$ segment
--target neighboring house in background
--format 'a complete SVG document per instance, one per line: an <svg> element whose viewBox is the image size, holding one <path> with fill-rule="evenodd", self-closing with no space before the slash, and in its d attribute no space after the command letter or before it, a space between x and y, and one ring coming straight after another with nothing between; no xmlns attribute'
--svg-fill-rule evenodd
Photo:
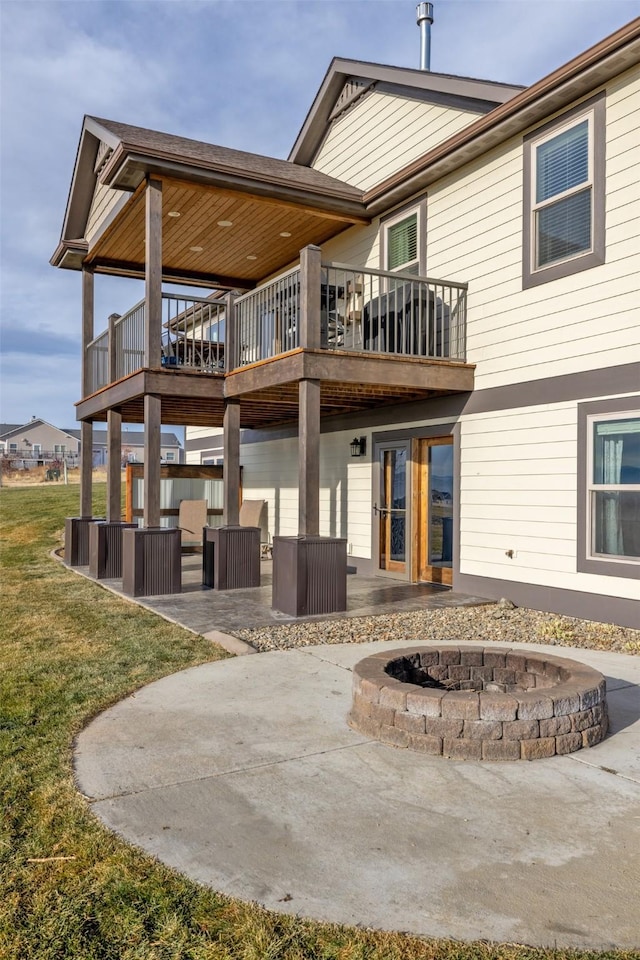
<svg viewBox="0 0 640 960"><path fill-rule="evenodd" d="M634 625L640 623L640 150L640 18L527 88L348 60L333 60L287 162L94 118L85 119L56 266L83 271L84 309L88 316L94 272L147 277L147 299L115 322L111 330L83 342L86 375L77 415L88 428L111 412L157 431L160 421L187 425L187 461L195 463L220 457L235 474L239 428L244 497L268 500L270 534L296 538L297 534L346 539L350 565L381 577L452 584L454 589L541 609ZM233 291L228 301L180 300L167 316L161 280ZM159 486L149 471L149 517L159 515ZM226 330L222 337L203 337L204 329Z"/></svg>
<svg viewBox="0 0 640 960"><path fill-rule="evenodd" d="M77 465L79 453L79 438L72 433L59 428L42 419L34 417L28 423L20 425L0 424L0 445L3 455L18 466L28 468L57 461L66 461L69 466Z"/></svg>
<svg viewBox="0 0 640 960"><path fill-rule="evenodd" d="M122 451L121 462L123 466L129 462L144 463L144 432L123 430L121 450ZM160 458L162 462L179 464L183 462L183 448L178 438L173 432L162 432L160 440L161 448ZM92 446L93 450L93 465L97 467L107 465L107 430L94 430ZM69 433L75 436L80 440L80 429L70 429Z"/></svg>
<svg viewBox="0 0 640 960"><path fill-rule="evenodd" d="M76 428L64 429L58 428L39 418L34 417L26 425L0 424L0 453L19 467L27 469L57 461L66 461L69 466L77 466L81 447L81 431ZM124 430L122 434L122 464L144 461L144 432ZM161 432L161 462L178 464L183 462L183 448L178 438L173 432ZM93 466L104 466L107 461L107 430L94 430L93 435Z"/></svg>

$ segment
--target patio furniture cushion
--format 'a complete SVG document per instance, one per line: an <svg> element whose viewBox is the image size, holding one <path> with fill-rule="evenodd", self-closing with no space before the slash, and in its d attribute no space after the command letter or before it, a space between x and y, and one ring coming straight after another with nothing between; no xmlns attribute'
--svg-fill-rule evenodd
<svg viewBox="0 0 640 960"><path fill-rule="evenodd" d="M203 529L207 524L207 500L181 500L179 506L178 526L182 534L182 545L191 544L195 543L201 546L202 542Z"/></svg>
<svg viewBox="0 0 640 960"><path fill-rule="evenodd" d="M251 526L260 528L261 555L265 556L269 554L270 546L268 528L268 515L267 504L265 500L244 500L240 506L239 519L240 526Z"/></svg>

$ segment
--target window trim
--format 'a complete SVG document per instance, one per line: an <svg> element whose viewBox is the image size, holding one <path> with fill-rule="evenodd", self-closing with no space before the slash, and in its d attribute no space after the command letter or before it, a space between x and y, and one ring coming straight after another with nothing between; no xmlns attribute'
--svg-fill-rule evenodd
<svg viewBox="0 0 640 960"><path fill-rule="evenodd" d="M605 263L605 221L606 205L605 201L606 95L602 92L525 135L523 139L523 246L522 285L526 289L586 270ZM592 167L590 180L592 192L592 250L539 268L534 265L535 246L534 235L537 205L533 201L533 193L535 162L535 149L543 141L551 139L566 129L576 125L584 119L589 119L589 145Z"/></svg>
<svg viewBox="0 0 640 960"><path fill-rule="evenodd" d="M380 271L388 271L388 230L396 224L406 219L414 213L417 217L417 248L418 276L426 277L426 197L419 200L414 200L407 204L380 218ZM406 268L402 267L393 272L405 272Z"/></svg>
<svg viewBox="0 0 640 960"><path fill-rule="evenodd" d="M609 559L601 555L592 556L591 551L591 503L593 451L592 446L592 425L599 420L619 418L624 419L640 416L640 394L621 398L604 400L578 404L577 471L577 572L633 579L640 579L640 561L613 557Z"/></svg>

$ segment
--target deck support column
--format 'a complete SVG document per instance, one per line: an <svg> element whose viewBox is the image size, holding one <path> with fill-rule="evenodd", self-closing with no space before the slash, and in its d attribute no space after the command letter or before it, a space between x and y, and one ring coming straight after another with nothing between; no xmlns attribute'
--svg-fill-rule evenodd
<svg viewBox="0 0 640 960"><path fill-rule="evenodd" d="M118 411L112 409L107 412L107 521L112 522L121 521L121 494L122 490L121 477L121 458L122 414Z"/></svg>
<svg viewBox="0 0 640 960"><path fill-rule="evenodd" d="M181 592L181 531L177 528L165 528L160 526L161 443L161 398L148 393L144 397L144 422L145 430L143 488L143 527L122 527L122 567L123 591L132 596L146 596L168 594Z"/></svg>
<svg viewBox="0 0 640 960"><path fill-rule="evenodd" d="M122 416L120 410L110 409L107 413L107 517L106 522L94 522L89 529L89 573L97 579L116 579L122 577L123 565L123 533L125 529L136 529L138 524L122 522L121 494L122 490L121 471L121 456Z"/></svg>
<svg viewBox="0 0 640 960"><path fill-rule="evenodd" d="M299 500L297 537L274 536L272 608L296 617L334 612L346 609L346 540L319 536L320 436L321 382L317 379L303 379L299 383L298 474ZM300 347L304 350L318 350L321 345L321 282L322 278L321 249L310 244L300 252Z"/></svg>
<svg viewBox="0 0 640 960"><path fill-rule="evenodd" d="M161 528L160 520L161 397L150 394L144 394L144 417L145 433L143 487L143 528L125 528L122 532L122 572L124 593L134 596L147 596L181 592L181 531L177 528ZM162 319L162 182L149 177L146 184L145 201L145 295L144 366L152 369L161 367Z"/></svg>
<svg viewBox="0 0 640 960"><path fill-rule="evenodd" d="M92 374L89 359L89 345L94 336L94 271L90 268L83 266L82 275L82 361L81 376L82 395L84 399L93 391ZM93 429L92 422L83 421L81 425L81 447L80 500L80 514L82 518L92 517L92 479L93 457Z"/></svg>
<svg viewBox="0 0 640 960"><path fill-rule="evenodd" d="M320 434L320 395L321 385L319 380L302 380L299 384L299 427L298 446L299 468L299 535L295 537L275 537L273 552L273 578L272 607L295 617L335 612L346 609L346 539L325 537L319 536Z"/></svg>
<svg viewBox="0 0 640 960"><path fill-rule="evenodd" d="M161 438L161 398L147 393L144 397L144 423L145 429L143 490L144 502L143 523L144 527L160 527L160 482Z"/></svg>
<svg viewBox="0 0 640 960"><path fill-rule="evenodd" d="M65 521L65 563L70 566L83 566L89 564L89 527L93 523L92 510L93 428L92 421L81 421L80 460L80 517L67 517ZM93 391L92 371L89 356L89 346L94 336L94 272L90 267L82 266L82 317L81 340L81 391L83 400Z"/></svg>
<svg viewBox="0 0 640 960"><path fill-rule="evenodd" d="M223 424L224 434L223 488L224 493L223 510L223 526L239 526L240 478L240 403L235 400L226 400L225 405Z"/></svg>
<svg viewBox="0 0 640 960"><path fill-rule="evenodd" d="M320 472L319 468L320 448L320 380L302 380L299 384L299 425L298 448L299 500L299 520L298 525L299 535L319 536L319 494Z"/></svg>
<svg viewBox="0 0 640 960"><path fill-rule="evenodd" d="M226 400L224 413L223 526L215 528L205 528L203 550L203 585L220 590L254 587L260 586L260 527L240 526L239 519L240 481L240 402L236 400Z"/></svg>

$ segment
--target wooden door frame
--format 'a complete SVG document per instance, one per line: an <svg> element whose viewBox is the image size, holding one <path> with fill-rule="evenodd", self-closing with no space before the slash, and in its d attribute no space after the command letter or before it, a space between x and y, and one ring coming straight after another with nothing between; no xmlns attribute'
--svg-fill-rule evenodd
<svg viewBox="0 0 640 960"><path fill-rule="evenodd" d="M427 495L428 489L428 449L433 446L446 445L451 446L455 455L455 442L452 434L444 434L440 436L424 437L413 437L411 447L412 494L411 499L411 581L437 583L452 586L453 567L438 567L422 561L428 558L428 530L430 506ZM429 569L429 578L427 581L422 573Z"/></svg>

